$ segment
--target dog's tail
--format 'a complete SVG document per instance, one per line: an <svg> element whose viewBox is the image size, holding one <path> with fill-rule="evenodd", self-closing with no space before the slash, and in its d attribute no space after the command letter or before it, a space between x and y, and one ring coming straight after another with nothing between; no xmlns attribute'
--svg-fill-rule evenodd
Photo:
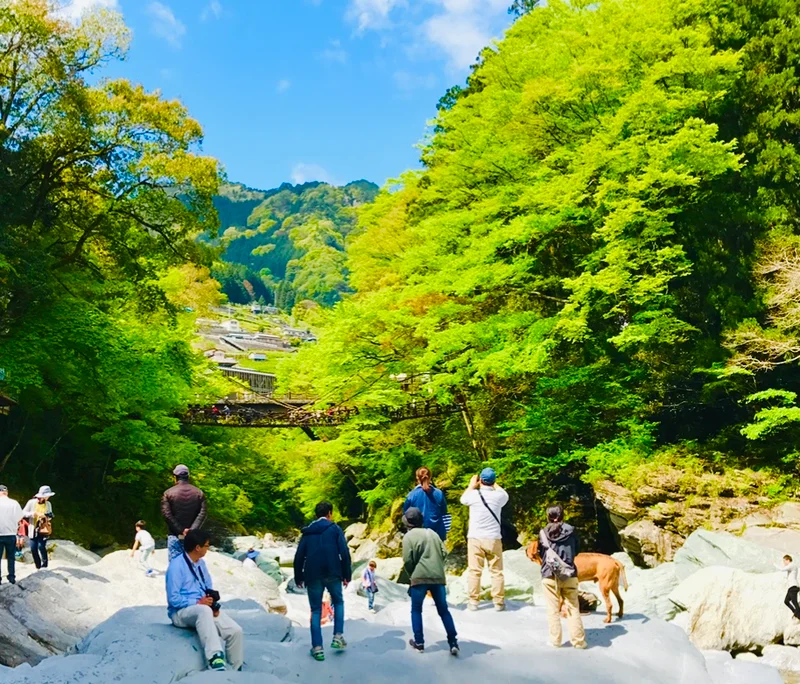
<svg viewBox="0 0 800 684"><path fill-rule="evenodd" d="M627 592L628 590L628 584L626 574L625 567L620 561L616 561L620 569L620 574L622 581L624 590Z"/></svg>

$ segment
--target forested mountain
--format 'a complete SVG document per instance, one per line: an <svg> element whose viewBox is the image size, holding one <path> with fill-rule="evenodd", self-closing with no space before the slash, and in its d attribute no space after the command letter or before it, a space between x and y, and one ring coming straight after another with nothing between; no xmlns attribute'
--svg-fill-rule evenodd
<svg viewBox="0 0 800 684"><path fill-rule="evenodd" d="M413 469L425 462L444 483L462 484L487 461L502 473L519 516L534 516L561 485L607 477L636 488L649 482L657 489L668 477L697 495L703 473L716 473L709 496L772 497L793 494L800 410L795 402L798 389L800 230L799 11L791 0L705 1L635 0L583 3L552 1L538 8L533 1L515 4L520 17L497 47L485 49L465 88L452 89L441 101L434 134L423 150L424 170L411 173L359 212L359 230L348 246L347 267L355 294L324 316L320 345L300 353L294 381L333 401L375 404L408 401L396 375L417 377L423 395L462 404L469 410L446 423L386 426L367 419L343 429L337 439L308 446L298 468L322 474L344 508L359 496L379 518L391 512Z"/></svg>
<svg viewBox="0 0 800 684"><path fill-rule="evenodd" d="M214 201L220 217L220 235L225 246L222 260L230 266L219 266L214 274L223 284L223 290L232 301L243 303L251 300L254 284L257 300L265 287L269 292L268 301L279 299L278 304L289 310L296 299L309 299L328 305L338 301L342 293L349 290L343 254L348 238L356 223L355 208L374 199L379 187L363 179L338 187L319 182L311 182L300 185L283 184L278 188L262 191L231 184L225 185ZM247 291L241 286L247 280Z"/></svg>

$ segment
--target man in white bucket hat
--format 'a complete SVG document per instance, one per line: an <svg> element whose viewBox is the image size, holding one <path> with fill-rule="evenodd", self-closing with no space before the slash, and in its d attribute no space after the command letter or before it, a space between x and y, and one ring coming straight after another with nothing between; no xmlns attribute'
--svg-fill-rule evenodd
<svg viewBox="0 0 800 684"><path fill-rule="evenodd" d="M27 502L23 510L23 517L31 521L28 527L31 551L37 570L48 566L48 557L46 547L47 540L52 533L52 522L53 515L52 506L49 500L55 494L48 485L41 485L36 495Z"/></svg>

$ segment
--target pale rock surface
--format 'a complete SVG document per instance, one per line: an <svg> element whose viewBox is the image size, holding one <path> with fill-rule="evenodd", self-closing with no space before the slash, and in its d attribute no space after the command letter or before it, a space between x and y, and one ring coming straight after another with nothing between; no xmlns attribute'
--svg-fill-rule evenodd
<svg viewBox="0 0 800 684"><path fill-rule="evenodd" d="M503 552L505 587L505 595L507 599L512 599L540 604L544 605L541 580L541 571L540 566L530 561L525 555L524 549ZM455 605L462 605L468 603L467 579L470 571L466 570L461 576L448 576L448 600ZM481 600L491 601L491 574L485 565L481 579Z"/></svg>
<svg viewBox="0 0 800 684"><path fill-rule="evenodd" d="M606 626L600 614L584 617L589 651L576 651L568 646L555 652L547 644L546 609L511 601L506 612L453 610L462 651L458 659L447 653L442 627L431 601L426 600L424 610L426 653L412 653L406 642L411 635L408 599L399 599L381 607L376 615L368 614L366 600L349 591L345 593L347 619L345 631L350 645L345 653L327 652L327 660L320 664L309 657L308 608L306 596L287 595L288 617L296 624L293 628L283 616L270 615L252 601L226 600L225 608L243 627L246 635L245 672L210 673L198 671L204 665L195 634L169 625L163 605L145 605L124 609L91 632L72 655L49 658L34 668L24 666L3 674L3 684L166 684L181 681L203 684L273 684L293 682L368 683L465 684L470 682L515 681L537 684L570 681L604 684L779 684L777 671L761 665L756 672L750 663L703 656L680 629L656 619L629 619ZM324 643L330 643L331 625L323 627Z"/></svg>
<svg viewBox="0 0 800 684"><path fill-rule="evenodd" d="M779 573L761 574L747 573L734 568L710 567L698 571L682 582L669 596L670 600L687 613L677 616L695 645L703 649L736 650L751 650L779 641L791 623L792 614L782 606L785 593L784 579Z"/></svg>
<svg viewBox="0 0 800 684"><path fill-rule="evenodd" d="M370 539L366 539L356 548L351 551L351 558L353 562L366 561L377 558L380 547L377 541Z"/></svg>
<svg viewBox="0 0 800 684"><path fill-rule="evenodd" d="M775 550L770 550L728 533L698 529L687 538L684 544L675 554L674 560L676 574L682 581L702 568L713 566L722 566L741 570L752 573L774 572L774 565L778 563L783 554Z"/></svg>
<svg viewBox="0 0 800 684"><path fill-rule="evenodd" d="M127 607L165 604L164 575L167 563L167 550L156 550L151 557L156 574L148 578L138 567L127 551L114 552L93 565L79 568L63 566L37 572L18 581L16 585L0 585L0 663L16 665L26 661L33 662L70 648L97 626L119 610ZM224 601L236 598L253 600L274 612L285 612L286 605L278 585L272 578L257 570L248 570L239 562L222 554L209 552L205 559L217 590L221 593Z"/></svg>
<svg viewBox="0 0 800 684"><path fill-rule="evenodd" d="M729 684L729 682L749 676L752 682L758 682L758 684L783 684L783 680L779 672L773 667L763 663L736 661L732 658L731 654L725 651L703 651L711 679L714 684Z"/></svg>
<svg viewBox="0 0 800 684"><path fill-rule="evenodd" d="M658 617L665 620L670 620L675 616L679 609L669 598L670 593L678 586L679 582L674 563L664 563L653 569L643 569L635 567L631 559L625 554L616 553L612 556L625 565L629 588L627 592L623 592L623 599L625 603L625 613L629 615L641 614L651 617Z"/></svg>
<svg viewBox="0 0 800 684"><path fill-rule="evenodd" d="M256 536L238 536L236 537L231 537L230 541L235 552L242 551L247 551L250 549L260 550L263 545L262 539Z"/></svg>
<svg viewBox="0 0 800 684"><path fill-rule="evenodd" d="M772 517L775 523L788 526L795 525L800 526L800 502L786 502L776 507L772 510Z"/></svg>
<svg viewBox="0 0 800 684"><path fill-rule="evenodd" d="M367 524L362 522L354 523L345 528L344 531L345 539L349 542L354 539L358 540L356 546L362 541L367 531Z"/></svg>
<svg viewBox="0 0 800 684"><path fill-rule="evenodd" d="M760 661L782 671L800 674L800 649L790 646L774 645L764 647Z"/></svg>
<svg viewBox="0 0 800 684"><path fill-rule="evenodd" d="M788 626L783 633L783 644L789 646L800 646L800 621L795 620L791 620Z"/></svg>

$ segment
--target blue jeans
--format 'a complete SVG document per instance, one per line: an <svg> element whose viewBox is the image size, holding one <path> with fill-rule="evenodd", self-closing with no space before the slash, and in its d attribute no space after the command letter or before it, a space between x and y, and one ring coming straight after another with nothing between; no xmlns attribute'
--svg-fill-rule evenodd
<svg viewBox="0 0 800 684"><path fill-rule="evenodd" d="M0 536L0 562L2 559L4 549L5 551L7 566L7 578L11 583L15 583L16 539L17 539L16 535L9 535L7 536Z"/></svg>
<svg viewBox="0 0 800 684"><path fill-rule="evenodd" d="M47 537L38 535L30 539L30 547L34 562L37 569L48 567L48 556L46 548Z"/></svg>
<svg viewBox="0 0 800 684"><path fill-rule="evenodd" d="M307 583L307 590L311 613L311 623L310 627L311 633L312 647L322 647L323 643L321 625L321 615L324 590L327 589L330 595L334 612L334 635L343 634L344 620L344 606L342 578L325 578Z"/></svg>
<svg viewBox="0 0 800 684"><path fill-rule="evenodd" d="M168 550L168 561L170 561L177 557L181 556L184 552L184 548L182 540L178 537L173 535L169 535L167 540Z"/></svg>
<svg viewBox="0 0 800 684"><path fill-rule="evenodd" d="M417 644L424 644L422 609L424 600L428 592L430 591L447 635L448 644L452 646L457 643L457 635L455 625L446 600L446 586L438 584L423 584L410 587L408 592L411 599L411 617L414 640Z"/></svg>
<svg viewBox="0 0 800 684"><path fill-rule="evenodd" d="M368 606L370 610L374 608L375 593L376 594L377 593L370 588L368 588L364 591L366 591L368 599Z"/></svg>

